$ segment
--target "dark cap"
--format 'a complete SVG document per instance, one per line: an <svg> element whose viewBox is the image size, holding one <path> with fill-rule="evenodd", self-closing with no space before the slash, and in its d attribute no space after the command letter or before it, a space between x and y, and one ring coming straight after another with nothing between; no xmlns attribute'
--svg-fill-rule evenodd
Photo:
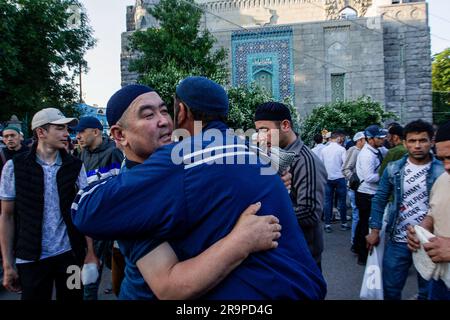
<svg viewBox="0 0 450 320"><path fill-rule="evenodd" d="M14 126L8 125L8 126L4 128L1 130L0 130L2 133L7 130L13 130L17 132L19 134L21 134L22 133L20 129Z"/></svg>
<svg viewBox="0 0 450 320"><path fill-rule="evenodd" d="M365 129L364 133L367 138L382 138L386 137L387 133L387 131L383 129L382 129L377 125L370 125Z"/></svg>
<svg viewBox="0 0 450 320"><path fill-rule="evenodd" d="M190 109L208 114L225 116L228 114L229 104L227 93L221 85L207 78L199 76L191 76L182 80L176 88L176 94Z"/></svg>
<svg viewBox="0 0 450 320"><path fill-rule="evenodd" d="M279 121L288 120L292 122L291 118L291 114L289 108L285 104L277 102L267 102L258 106L255 112L255 121Z"/></svg>
<svg viewBox="0 0 450 320"><path fill-rule="evenodd" d="M153 88L143 85L135 84L131 84L133 85L128 85L122 88L112 95L107 104L106 113L107 120L110 127L116 124L117 122L122 116L125 111L136 98L144 93L153 92L154 90Z"/></svg>
<svg viewBox="0 0 450 320"><path fill-rule="evenodd" d="M435 140L436 143L439 142L449 141L450 139L450 121L447 121L447 122L439 126L439 127L436 133Z"/></svg>
<svg viewBox="0 0 450 320"><path fill-rule="evenodd" d="M88 128L97 129L103 130L103 126L99 120L99 119L96 118L92 116L85 116L87 117L82 117L80 118L77 126L72 129L75 131L80 132Z"/></svg>

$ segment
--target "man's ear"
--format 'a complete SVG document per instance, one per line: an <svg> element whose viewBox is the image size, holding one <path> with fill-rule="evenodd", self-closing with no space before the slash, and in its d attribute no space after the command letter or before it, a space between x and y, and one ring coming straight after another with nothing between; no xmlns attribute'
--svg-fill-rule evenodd
<svg viewBox="0 0 450 320"><path fill-rule="evenodd" d="M189 114L187 107L185 106L183 102L179 102L175 120L177 124L177 127L180 127L188 120Z"/></svg>
<svg viewBox="0 0 450 320"><path fill-rule="evenodd" d="M291 124L289 120L286 119L282 121L280 127L282 131L286 131L290 129L291 129Z"/></svg>
<svg viewBox="0 0 450 320"><path fill-rule="evenodd" d="M126 135L124 132L123 128L119 125L115 124L110 128L110 132L115 141L121 145L123 147L125 147L127 143Z"/></svg>
<svg viewBox="0 0 450 320"><path fill-rule="evenodd" d="M36 129L36 133L38 138L40 139L46 136L45 135L46 130L43 128L39 127L37 128Z"/></svg>

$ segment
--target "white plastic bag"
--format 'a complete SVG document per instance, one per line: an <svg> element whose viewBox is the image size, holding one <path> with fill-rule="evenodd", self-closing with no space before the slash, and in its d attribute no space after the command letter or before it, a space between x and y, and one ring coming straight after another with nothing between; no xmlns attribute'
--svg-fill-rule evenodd
<svg viewBox="0 0 450 320"><path fill-rule="evenodd" d="M373 248L367 259L365 271L360 292L360 299L367 300L384 300L383 288L382 273L383 258L385 243L385 239L386 219L384 219L382 228L379 235L380 239L379 244ZM385 213L385 218L386 216L387 206Z"/></svg>
<svg viewBox="0 0 450 320"><path fill-rule="evenodd" d="M432 279L437 280L441 279L446 285L446 286L450 288L450 263L446 262L436 263L433 262L424 249L423 244L428 243L431 238L435 237L435 235L429 232L429 231L418 225L414 226L414 228L418 238L420 242L420 247L417 251L413 253L413 262L416 269L421 276L426 280Z"/></svg>
<svg viewBox="0 0 450 320"><path fill-rule="evenodd" d="M84 286L96 282L99 276L98 268L96 263L87 263L89 264L84 264L81 273L81 280Z"/></svg>
<svg viewBox="0 0 450 320"><path fill-rule="evenodd" d="M423 247L423 243L428 243L430 238L435 236L427 230L417 225L414 228L416 232L418 238L420 242L420 248L415 252L412 255L414 265L419 274L427 281L431 279L435 275L437 267L435 263L431 259L428 255Z"/></svg>

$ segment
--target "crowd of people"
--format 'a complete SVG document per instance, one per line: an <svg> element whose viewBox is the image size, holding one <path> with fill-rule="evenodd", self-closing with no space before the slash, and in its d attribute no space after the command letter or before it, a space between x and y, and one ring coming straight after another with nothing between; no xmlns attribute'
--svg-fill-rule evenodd
<svg viewBox="0 0 450 320"><path fill-rule="evenodd" d="M67 118L56 108L42 109L32 117L33 144L26 146L19 128L8 126L2 130L4 147L0 149L2 168L0 184L1 213L0 218L0 241L3 270L3 286L10 291L21 292L22 300L51 299L55 288L57 300L96 300L104 266L112 269L112 291L121 299L300 299L321 300L326 298L327 285L322 273L322 253L324 249L324 233L334 232L332 223L339 219L341 232L349 232L349 249L358 256L357 264L365 265L373 247L379 244L381 228L385 228L386 242L382 265L384 299L399 300L413 261L413 253L423 247L433 263L450 263L450 204L444 190L450 184L450 121L435 130L432 125L422 120L413 121L403 126L394 122L385 129L378 124L372 124L349 139L342 129L314 136L316 146L310 150L295 131L289 107L279 102L267 102L258 106L254 115L256 141L235 134L225 125L229 107L228 96L222 86L207 78L192 76L182 80L176 88L173 120L168 107L153 88L136 84L125 86L113 94L108 102L106 112L111 136L105 136L102 124L95 117ZM418 273L418 299L450 299L450 291L444 279L425 279ZM68 267L79 267L82 285L68 287ZM435 234L428 243L421 243L414 228L418 224ZM279 171L273 163L279 164L285 154L291 155L288 170ZM76 147L70 139L69 129L76 133ZM347 215L347 202L351 208L351 216Z"/></svg>

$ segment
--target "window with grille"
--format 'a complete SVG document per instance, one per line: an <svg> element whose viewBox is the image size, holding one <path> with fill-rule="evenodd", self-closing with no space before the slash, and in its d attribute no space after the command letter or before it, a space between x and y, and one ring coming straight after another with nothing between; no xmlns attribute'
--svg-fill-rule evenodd
<svg viewBox="0 0 450 320"><path fill-rule="evenodd" d="M344 83L345 78L345 74L332 74L331 76L332 102L343 101L344 101L345 97L345 81Z"/></svg>

